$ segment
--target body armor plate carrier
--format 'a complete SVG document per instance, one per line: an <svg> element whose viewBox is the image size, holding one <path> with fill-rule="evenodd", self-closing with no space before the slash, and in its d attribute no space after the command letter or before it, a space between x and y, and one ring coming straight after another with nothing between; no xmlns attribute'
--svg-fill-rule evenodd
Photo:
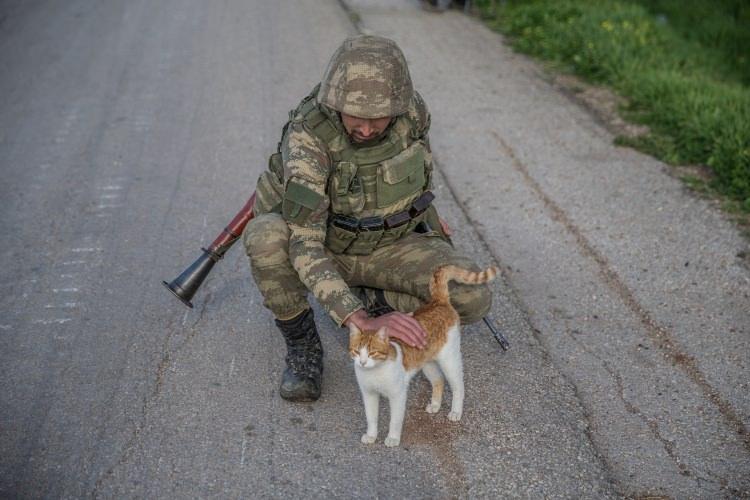
<svg viewBox="0 0 750 500"><path fill-rule="evenodd" d="M426 144L407 114L394 118L382 139L372 146L354 146L334 111L326 109L315 101L319 85L290 113L290 119L282 131L282 142L290 123L300 124L326 144L332 163L327 189L330 200L329 224L325 244L332 252L359 255L368 255L376 248L390 244L412 231L425 218L436 219L436 213L430 203L434 197L428 190L432 169ZM269 159L269 170L261 175L257 186L259 212L279 211L284 190L283 167L280 141L277 150Z"/></svg>

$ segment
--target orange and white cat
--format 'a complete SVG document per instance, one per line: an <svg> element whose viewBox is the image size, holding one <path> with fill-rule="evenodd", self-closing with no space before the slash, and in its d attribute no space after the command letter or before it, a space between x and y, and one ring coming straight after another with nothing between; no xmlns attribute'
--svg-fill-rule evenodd
<svg viewBox="0 0 750 500"><path fill-rule="evenodd" d="M448 282L452 280L465 284L480 284L488 282L495 278L498 270L493 266L481 272L473 272L451 265L438 268L434 273L429 285L431 300L412 314L425 331L427 346L423 349L412 347L396 339L389 338L385 328L375 331L361 331L350 323L350 354L354 362L355 373L363 398L367 422L367 431L360 440L366 444L374 443L378 433L379 400L381 395L390 401L390 423L385 445L390 447L399 445L405 414L408 386L411 379L421 369L432 385L432 399L425 409L429 414L438 412L441 405L445 380L449 383L452 394L451 408L447 418L451 421L460 421L463 412L464 392L463 368L460 347L459 316L449 301Z"/></svg>

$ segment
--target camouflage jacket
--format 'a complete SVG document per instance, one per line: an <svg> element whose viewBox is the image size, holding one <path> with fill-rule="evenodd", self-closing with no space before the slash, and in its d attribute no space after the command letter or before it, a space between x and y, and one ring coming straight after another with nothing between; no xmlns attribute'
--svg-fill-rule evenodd
<svg viewBox="0 0 750 500"><path fill-rule="evenodd" d="M327 252L326 243L329 216L337 212L332 205L330 193L334 164L330 141L326 143L303 122L293 119L285 130L280 147L284 172L284 196L282 213L290 229L289 252L292 265L299 275L301 280L340 327L352 313L364 307L359 298L352 293ZM403 143L403 149L417 141L424 152L424 172L417 190L406 198L393 200L388 206L380 207L374 204L362 205L356 214L358 218L373 216L387 216L405 209L430 183L432 163L428 139L430 117L427 107L416 91L405 113L394 119L383 136L398 137ZM341 137L337 137L334 144L349 140L336 112L329 114L340 125Z"/></svg>

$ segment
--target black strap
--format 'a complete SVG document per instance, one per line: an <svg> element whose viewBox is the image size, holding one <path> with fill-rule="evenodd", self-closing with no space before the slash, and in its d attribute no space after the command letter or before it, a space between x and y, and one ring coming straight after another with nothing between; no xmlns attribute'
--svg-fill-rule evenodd
<svg viewBox="0 0 750 500"><path fill-rule="evenodd" d="M337 214L331 220L331 224L342 229L352 232L361 232L385 230L396 228L408 223L421 215L428 209L435 197L431 191L424 191L411 205L409 209L397 213L384 218L378 216L359 219L349 216Z"/></svg>

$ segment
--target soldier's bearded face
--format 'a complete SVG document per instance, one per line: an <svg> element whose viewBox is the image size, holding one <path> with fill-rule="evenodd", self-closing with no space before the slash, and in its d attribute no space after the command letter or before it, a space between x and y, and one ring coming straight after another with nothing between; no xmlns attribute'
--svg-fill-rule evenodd
<svg viewBox="0 0 750 500"><path fill-rule="evenodd" d="M343 113L340 113L343 124L348 134L354 142L361 143L370 141L376 138L385 131L391 121L391 117L386 117L373 119L361 118Z"/></svg>

